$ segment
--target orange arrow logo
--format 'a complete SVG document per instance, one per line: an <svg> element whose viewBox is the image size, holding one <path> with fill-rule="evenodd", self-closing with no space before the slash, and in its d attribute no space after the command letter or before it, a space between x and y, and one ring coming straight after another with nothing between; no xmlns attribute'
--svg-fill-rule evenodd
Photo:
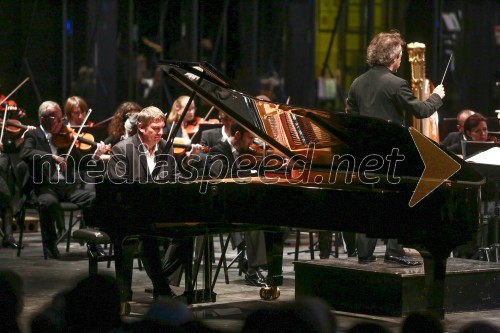
<svg viewBox="0 0 500 333"><path fill-rule="evenodd" d="M457 162L438 147L425 136L419 132L414 128L410 127L409 130L422 159L425 167L413 194L409 202L409 206L413 207L419 202L427 196L461 168L460 164Z"/></svg>

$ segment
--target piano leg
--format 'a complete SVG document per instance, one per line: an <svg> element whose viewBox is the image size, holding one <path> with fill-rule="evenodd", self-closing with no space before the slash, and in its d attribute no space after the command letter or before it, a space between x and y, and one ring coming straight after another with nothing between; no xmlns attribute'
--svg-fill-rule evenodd
<svg viewBox="0 0 500 333"><path fill-rule="evenodd" d="M266 279L266 283L268 287L264 287L260 290L260 294L261 298L266 299L275 299L279 297L279 290L278 286L281 286L283 283L282 266L283 262L283 256L284 244L283 233L279 230L273 230L270 237L271 237L270 248L267 254L268 270L268 274Z"/></svg>
<svg viewBox="0 0 500 333"><path fill-rule="evenodd" d="M438 319L444 319L445 312L444 303L445 281L447 259L451 250L439 249L435 249L428 251L420 251L424 261L425 283L425 294L427 306L427 310L435 315Z"/></svg>

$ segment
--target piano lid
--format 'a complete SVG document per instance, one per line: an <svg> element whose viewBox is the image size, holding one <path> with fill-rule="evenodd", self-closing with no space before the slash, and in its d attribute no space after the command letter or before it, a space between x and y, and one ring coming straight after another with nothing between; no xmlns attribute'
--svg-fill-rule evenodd
<svg viewBox="0 0 500 333"><path fill-rule="evenodd" d="M419 179L422 175L425 165L407 127L384 120L339 112L333 112L263 101L240 91L234 82L208 63L198 62L160 61L159 66L171 77L197 95L206 102L233 119L269 145L280 155L296 161L305 162L308 168L334 172L338 170L364 172L392 177L401 177ZM460 164L462 168L448 180L477 183L484 181L483 177L453 153L442 150Z"/></svg>

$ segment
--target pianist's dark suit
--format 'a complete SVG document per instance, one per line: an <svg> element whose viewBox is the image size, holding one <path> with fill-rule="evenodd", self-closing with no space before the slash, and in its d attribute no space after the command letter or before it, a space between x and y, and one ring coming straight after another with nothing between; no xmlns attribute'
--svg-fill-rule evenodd
<svg viewBox="0 0 500 333"><path fill-rule="evenodd" d="M348 94L347 107L348 112L365 116L379 118L403 125L405 124L405 116L412 115L418 118L425 118L431 116L443 103L439 95L433 94L425 101L420 101L414 95L409 83L405 80L397 76L385 66L374 66L354 80L351 86ZM365 258L372 255L376 245L377 240L368 238L363 233L358 236L358 257ZM387 244L386 251L386 255L399 257L404 255L403 247L397 243L396 239L390 239Z"/></svg>
<svg viewBox="0 0 500 333"><path fill-rule="evenodd" d="M156 163L153 175L149 171L146 156L138 134L133 136L116 144L112 149L112 154L108 164L108 177L114 181L154 182L165 182L174 178L176 172L175 163L173 160L173 154L162 154L167 142L163 139L158 142L158 149L156 153ZM142 237L143 259L145 268L153 284L154 292L157 295L168 295L170 292L169 282L166 274L163 275L158 243L155 237ZM132 297L131 284L133 256L131 252L133 248L122 249L122 245L120 241L115 242L115 249L117 258L115 265L119 284L122 291L122 301L129 301ZM178 265L186 262L188 253L184 249L187 242L181 241L173 241L172 246L176 248L170 250L173 259Z"/></svg>

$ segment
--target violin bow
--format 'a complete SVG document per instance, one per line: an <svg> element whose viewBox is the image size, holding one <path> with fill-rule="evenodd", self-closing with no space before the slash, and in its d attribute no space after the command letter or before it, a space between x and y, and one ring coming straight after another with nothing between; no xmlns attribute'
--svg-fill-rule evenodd
<svg viewBox="0 0 500 333"><path fill-rule="evenodd" d="M205 121L207 120L209 116L212 112L214 110L214 106L212 106L206 115L203 120Z"/></svg>
<svg viewBox="0 0 500 333"><path fill-rule="evenodd" d="M70 155L74 147L76 142L78 139L84 126L80 126L75 136L71 145L66 154L67 155L65 159L67 159ZM89 117L92 111L93 110L89 108L89 109L85 118L82 124L85 124Z"/></svg>
<svg viewBox="0 0 500 333"><path fill-rule="evenodd" d="M114 115L101 121L93 125L95 127L103 124L113 119L114 117Z"/></svg>
<svg viewBox="0 0 500 333"><path fill-rule="evenodd" d="M31 78L27 77L13 90L1 101L0 100L0 105L3 103L11 96L23 85ZM5 110L4 113L3 119L3 123L0 135L0 143L1 141L2 143L4 134L6 122L7 110Z"/></svg>
<svg viewBox="0 0 500 333"><path fill-rule="evenodd" d="M171 135L172 137L173 130L175 126L175 121L173 121L168 134L166 142L167 141L168 143L171 139Z"/></svg>

